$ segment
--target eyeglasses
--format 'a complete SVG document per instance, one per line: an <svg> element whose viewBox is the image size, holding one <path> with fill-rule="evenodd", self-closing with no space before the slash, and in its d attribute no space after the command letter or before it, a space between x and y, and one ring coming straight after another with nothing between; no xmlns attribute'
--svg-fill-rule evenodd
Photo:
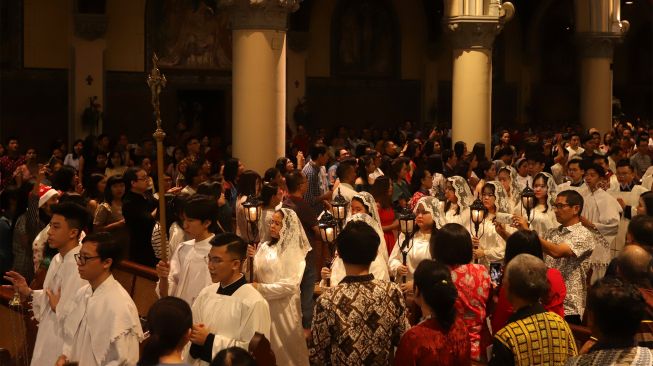
<svg viewBox="0 0 653 366"><path fill-rule="evenodd" d="M209 255L208 255L204 257L205 263L215 265L219 265L226 262L230 262L235 261L240 259L237 259L223 260L218 257L213 257Z"/></svg>
<svg viewBox="0 0 653 366"><path fill-rule="evenodd" d="M572 205L565 203L557 203L552 205L554 209L560 210L561 209L565 207L569 207Z"/></svg>
<svg viewBox="0 0 653 366"><path fill-rule="evenodd" d="M74 258L77 264L81 266L86 264L87 261L91 259L100 258L100 256L85 256L78 254L74 254Z"/></svg>

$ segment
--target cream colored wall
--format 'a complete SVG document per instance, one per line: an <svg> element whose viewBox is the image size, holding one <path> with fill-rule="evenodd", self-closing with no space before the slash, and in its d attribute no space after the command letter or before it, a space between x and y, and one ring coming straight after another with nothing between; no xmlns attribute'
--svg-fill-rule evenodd
<svg viewBox="0 0 653 366"><path fill-rule="evenodd" d="M332 14L336 4L336 0L321 0L314 2L311 12L310 26L309 33L309 44L306 69L306 77L330 77L330 53L331 47L330 40Z"/></svg>
<svg viewBox="0 0 653 366"><path fill-rule="evenodd" d="M107 2L106 12L108 20L108 24L106 36L105 69L108 71L127 71L140 72L144 71L145 49L145 4L146 0L112 0Z"/></svg>
<svg viewBox="0 0 653 366"><path fill-rule="evenodd" d="M24 47L23 52L25 68L45 68L64 69L69 67L70 59L70 38L72 23L72 0L24 0Z"/></svg>

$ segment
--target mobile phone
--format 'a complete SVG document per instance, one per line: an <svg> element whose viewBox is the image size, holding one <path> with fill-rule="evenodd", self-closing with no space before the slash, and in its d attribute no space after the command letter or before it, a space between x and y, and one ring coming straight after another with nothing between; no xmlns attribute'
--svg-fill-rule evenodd
<svg viewBox="0 0 653 366"><path fill-rule="evenodd" d="M512 216L512 215L507 213L497 212L495 218L496 221L502 224L506 225L510 225L513 223Z"/></svg>
<svg viewBox="0 0 653 366"><path fill-rule="evenodd" d="M502 277L502 267L501 263L491 263L490 266L490 273L491 281L496 284L500 284Z"/></svg>

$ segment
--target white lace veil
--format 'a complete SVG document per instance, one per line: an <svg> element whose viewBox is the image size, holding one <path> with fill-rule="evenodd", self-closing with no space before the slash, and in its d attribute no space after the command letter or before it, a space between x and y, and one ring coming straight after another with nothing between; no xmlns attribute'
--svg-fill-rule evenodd
<svg viewBox="0 0 653 366"><path fill-rule="evenodd" d="M540 174L547 178L546 186L547 184L547 201L548 209L552 209L552 208L555 203L557 195L557 186L553 177L550 173L545 172L541 172L536 175L533 180L533 186L535 185L535 181L536 177Z"/></svg>
<svg viewBox="0 0 653 366"><path fill-rule="evenodd" d="M311 246L309 242L299 219L295 212L293 210L285 208L278 209L283 215L283 224L279 234L279 238L276 245L279 245L279 256L282 256L282 253L286 252L290 255L295 255L300 256L301 260L304 260L307 253L311 250Z"/></svg>
<svg viewBox="0 0 653 366"><path fill-rule="evenodd" d="M425 196L420 199L415 206L414 212L416 213L417 209L421 206L426 211L430 213L432 217L434 223L438 229L445 225L445 221L442 216L441 211L439 207L440 201L435 197L429 196Z"/></svg>
<svg viewBox="0 0 653 366"><path fill-rule="evenodd" d="M376 222L380 224L380 218L378 212L378 210L375 199L373 197L370 193L364 191L358 193L353 196L353 198L358 198L362 200L364 205L369 213L369 214ZM348 216L352 216L351 204L350 202Z"/></svg>
<svg viewBox="0 0 653 366"><path fill-rule="evenodd" d="M349 222L356 221L361 221L367 224L375 230L380 239L379 249L378 252L382 255L384 259L386 264L388 263L388 257L386 244L385 239L382 228L379 222L369 215L361 213L349 215L345 223L345 227Z"/></svg>
<svg viewBox="0 0 653 366"><path fill-rule="evenodd" d="M467 182L463 177L457 176L453 176L446 179L451 182L456 196L458 200L458 205L462 210L470 206L473 202L474 198Z"/></svg>
<svg viewBox="0 0 653 366"><path fill-rule="evenodd" d="M506 213L511 213L511 208L510 201L505 190L503 186L500 182L491 181L489 182L485 183L494 186L495 204L497 212Z"/></svg>

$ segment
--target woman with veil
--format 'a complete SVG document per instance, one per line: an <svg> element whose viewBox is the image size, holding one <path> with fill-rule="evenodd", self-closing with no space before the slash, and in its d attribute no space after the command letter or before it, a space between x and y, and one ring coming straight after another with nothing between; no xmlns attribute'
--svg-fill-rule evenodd
<svg viewBox="0 0 653 366"><path fill-rule="evenodd" d="M367 192L360 192L354 195L350 203L349 216L345 224L345 227L349 222L356 221L362 221L374 228L380 239L377 255L375 259L370 266L369 272L374 275L374 279L389 280L388 261L385 239L381 225L376 203L371 194ZM337 286L342 279L346 276L344 265L341 258L337 257L334 260L330 270L326 267L322 268L321 273L322 279L321 286L326 287L326 278L330 278L330 286Z"/></svg>
<svg viewBox="0 0 653 366"><path fill-rule="evenodd" d="M557 220L553 208L555 203L557 192L556 193L557 186L553 177L550 173L540 172L533 178L533 188L536 201L535 206L532 210L529 218L525 217L526 213L524 209L520 205L515 208L514 224L523 228L533 230L543 236L549 230L557 227L560 225ZM528 222L528 221L530 221L530 228Z"/></svg>
<svg viewBox="0 0 653 366"><path fill-rule="evenodd" d="M492 263L502 263L504 258L506 243L504 237L507 238L515 229L510 225L512 222L512 216L510 212L510 203L506 193L501 183L497 182L487 182L484 186L481 195L481 199L486 211L483 221L480 226L478 232L472 232L472 242L475 247L473 254L474 259L480 263L489 267Z"/></svg>
<svg viewBox="0 0 653 366"><path fill-rule="evenodd" d="M302 314L300 304L300 285L306 264L305 260L306 254L312 249L296 213L290 209L282 208L274 213L270 221L269 240L264 242L256 250L251 245L248 249L248 254L254 256L254 270L255 280L252 284L268 302L271 316L271 346L279 365L308 365L308 351L302 324Z"/></svg>
<svg viewBox="0 0 653 366"><path fill-rule="evenodd" d="M469 230L469 219L470 221L469 206L473 203L474 198L467 182L463 177L457 176L448 177L445 189L444 219L445 223L457 223Z"/></svg>

